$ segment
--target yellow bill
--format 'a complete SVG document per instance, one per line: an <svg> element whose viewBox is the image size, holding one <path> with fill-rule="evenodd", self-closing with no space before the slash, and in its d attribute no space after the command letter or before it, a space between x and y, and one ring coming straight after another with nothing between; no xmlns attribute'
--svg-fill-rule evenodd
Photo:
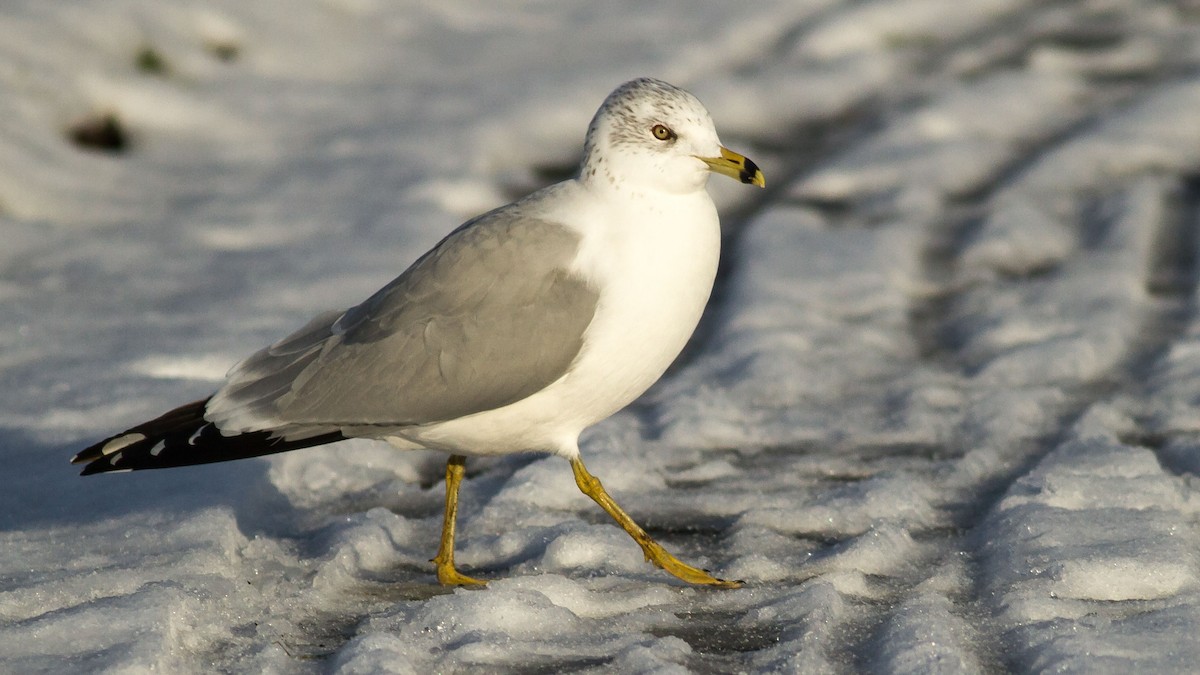
<svg viewBox="0 0 1200 675"><path fill-rule="evenodd" d="M709 166L711 171L734 178L743 183L755 185L759 187L765 187L765 179L763 173L753 161L742 155L721 146L719 157L697 157Z"/></svg>

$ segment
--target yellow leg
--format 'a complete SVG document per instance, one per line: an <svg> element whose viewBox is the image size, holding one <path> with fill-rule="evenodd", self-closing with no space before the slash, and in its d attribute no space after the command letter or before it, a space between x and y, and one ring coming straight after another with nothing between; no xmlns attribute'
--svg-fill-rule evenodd
<svg viewBox="0 0 1200 675"><path fill-rule="evenodd" d="M437 556L431 561L436 564L438 581L444 585L485 585L487 582L461 574L454 567L454 547L459 487L465 473L465 456L452 455L447 463L446 474L446 492L444 520L441 540Z"/></svg>
<svg viewBox="0 0 1200 675"><path fill-rule="evenodd" d="M581 459L575 458L571 462L576 482L581 491L600 505L641 547L648 561L678 578L692 584L708 585L720 588L737 588L743 585L741 581L717 579L704 571L686 564L676 558L655 541L620 508L604 489L600 481L589 473Z"/></svg>

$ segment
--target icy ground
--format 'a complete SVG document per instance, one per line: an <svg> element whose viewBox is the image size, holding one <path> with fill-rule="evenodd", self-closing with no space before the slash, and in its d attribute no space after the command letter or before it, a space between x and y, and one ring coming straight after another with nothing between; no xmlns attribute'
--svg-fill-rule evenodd
<svg viewBox="0 0 1200 675"><path fill-rule="evenodd" d="M1200 649L1200 314L1196 311L1200 213L1200 4L1095 0L757 0L753 2L398 2L343 0L285 2L7 2L0 20L0 670L5 672L651 672L1195 672ZM430 564L440 523L442 457L360 442L223 465L80 479L66 458L91 441L210 392L230 364L324 309L351 305L384 283L459 221L570 172L589 117L612 86L637 75L656 75L692 90L709 106L726 144L758 160L769 181L765 192L714 179L728 234L725 268L703 327L682 360L643 400L585 435L584 456L620 502L673 551L748 586L728 593L688 588L642 562L637 547L575 488L565 461L533 455L470 463L461 516L460 561L468 572L496 580L484 591L439 589ZM125 133L122 151L79 148L68 130L111 117Z"/></svg>

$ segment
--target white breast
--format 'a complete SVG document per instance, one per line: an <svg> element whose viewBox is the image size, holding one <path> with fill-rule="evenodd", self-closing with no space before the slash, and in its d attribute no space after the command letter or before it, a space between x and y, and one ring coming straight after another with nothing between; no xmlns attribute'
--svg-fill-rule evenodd
<svg viewBox="0 0 1200 675"><path fill-rule="evenodd" d="M569 221L582 232L581 248L572 270L591 281L600 291L599 303L581 351L568 374L537 394L502 408L403 432L396 444L408 446L407 441L451 452L481 455L537 450L573 457L578 453L577 443L579 432L626 406L653 384L681 351L694 330L710 294L719 258L720 231L715 208L706 190L683 195L655 195L654 200L622 199L621 212L587 212L587 201L563 200L564 209L583 206L585 211L573 210Z"/></svg>

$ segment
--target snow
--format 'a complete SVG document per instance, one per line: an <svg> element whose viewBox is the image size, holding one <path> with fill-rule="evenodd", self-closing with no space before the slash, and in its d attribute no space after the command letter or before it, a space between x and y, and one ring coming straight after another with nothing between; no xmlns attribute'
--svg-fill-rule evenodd
<svg viewBox="0 0 1200 675"><path fill-rule="evenodd" d="M985 671L1192 672L1200 651L1200 313L1196 312L1200 254L1199 15L1185 3L762 0L755 3L431 3L336 0L287 4L119 1L10 4L0 25L0 382L0 670L7 672L409 672L458 671L707 672L752 671L952 673ZM441 526L443 456L357 441L242 462L82 479L65 460L84 445L214 390L229 365L325 309L351 305L386 282L460 221L570 172L592 112L615 84L645 74L692 89L709 107L725 142L764 167L767 191L713 180L727 235L724 272L696 339L662 382L634 405L584 434L587 464L629 513L682 559L747 582L739 591L690 589L645 563L637 546L576 488L566 462L534 454L469 462L460 509L458 561L465 572L493 580L485 590L439 588L430 563ZM72 126L110 114L128 133L124 152L82 149L67 139Z"/></svg>

